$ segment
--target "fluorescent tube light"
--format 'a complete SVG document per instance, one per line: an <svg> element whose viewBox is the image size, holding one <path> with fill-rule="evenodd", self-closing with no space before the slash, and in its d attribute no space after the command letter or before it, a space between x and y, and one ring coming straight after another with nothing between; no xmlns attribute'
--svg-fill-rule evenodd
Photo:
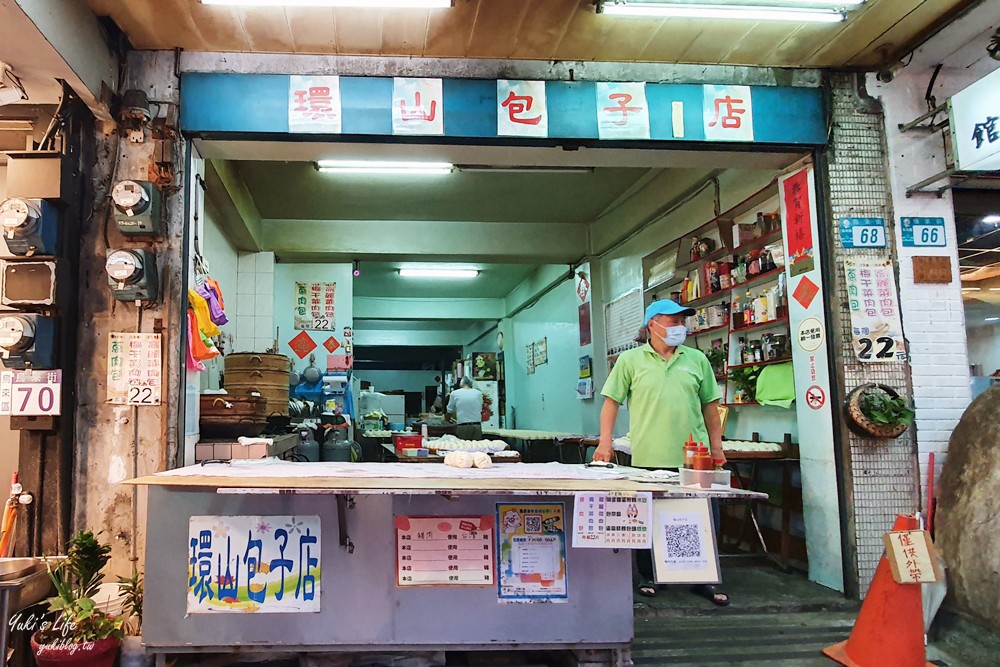
<svg viewBox="0 0 1000 667"><path fill-rule="evenodd" d="M982 220L983 223L992 224L1000 224L1000 215L995 214L985 216Z"/></svg>
<svg viewBox="0 0 1000 667"><path fill-rule="evenodd" d="M1000 317L989 317L984 319L987 322L995 322L1000 321Z"/></svg>
<svg viewBox="0 0 1000 667"><path fill-rule="evenodd" d="M250 7L345 7L379 9L389 8L438 9L452 7L452 0L201 0L202 4L210 5Z"/></svg>
<svg viewBox="0 0 1000 667"><path fill-rule="evenodd" d="M452 164L444 162L373 161L357 160L322 160L317 163L317 170L323 173L358 174L428 175L446 175L451 173L454 168Z"/></svg>
<svg viewBox="0 0 1000 667"><path fill-rule="evenodd" d="M403 268L398 270L401 277L416 278L444 278L469 279L478 277L480 271L473 269L456 269L434 268Z"/></svg>
<svg viewBox="0 0 1000 667"><path fill-rule="evenodd" d="M962 288L962 291L965 292L977 291L981 291L981 288L977 287L965 287L967 288Z"/></svg>
<svg viewBox="0 0 1000 667"><path fill-rule="evenodd" d="M834 23L844 21L845 15L838 10L766 5L719 5L697 4L647 3L637 4L615 4L605 3L602 12L608 15L641 17L693 18L746 20Z"/></svg>

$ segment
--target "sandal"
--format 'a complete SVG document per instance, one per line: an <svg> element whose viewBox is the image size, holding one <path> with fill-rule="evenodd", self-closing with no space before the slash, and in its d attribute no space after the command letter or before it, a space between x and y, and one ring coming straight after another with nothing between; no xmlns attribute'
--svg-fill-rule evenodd
<svg viewBox="0 0 1000 667"><path fill-rule="evenodd" d="M690 592L708 600L718 607L726 607L730 605L729 595L717 591L714 585L706 584L699 584L691 587Z"/></svg>
<svg viewBox="0 0 1000 667"><path fill-rule="evenodd" d="M639 594L645 597L652 598L656 596L657 592L657 585L652 582L646 582L638 586L637 590Z"/></svg>

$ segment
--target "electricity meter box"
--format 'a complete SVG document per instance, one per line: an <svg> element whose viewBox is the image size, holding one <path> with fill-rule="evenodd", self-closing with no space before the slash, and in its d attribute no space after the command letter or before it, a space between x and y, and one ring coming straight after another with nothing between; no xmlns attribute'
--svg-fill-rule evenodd
<svg viewBox="0 0 1000 667"><path fill-rule="evenodd" d="M148 181L124 180L115 184L111 194L115 212L115 220L120 232L127 236L156 237L162 236L164 232L160 194L154 184Z"/></svg>
<svg viewBox="0 0 1000 667"><path fill-rule="evenodd" d="M0 304L19 308L54 308L62 305L61 293L63 291L60 266L57 260L14 260L8 259L2 263L2 286L0 286Z"/></svg>
<svg viewBox="0 0 1000 667"><path fill-rule="evenodd" d="M117 249L109 252L105 267L108 277L108 282L116 300L126 302L159 300L159 277L155 253L144 249Z"/></svg>
<svg viewBox="0 0 1000 667"><path fill-rule="evenodd" d="M43 199L11 198L0 203L0 230L10 253L17 256L52 255L57 254L59 216L55 206Z"/></svg>
<svg viewBox="0 0 1000 667"><path fill-rule="evenodd" d="M23 313L11 313L0 317L0 361L6 369L24 370L28 368L41 369L53 369L55 365L55 338L56 330L54 318L35 314Z"/></svg>

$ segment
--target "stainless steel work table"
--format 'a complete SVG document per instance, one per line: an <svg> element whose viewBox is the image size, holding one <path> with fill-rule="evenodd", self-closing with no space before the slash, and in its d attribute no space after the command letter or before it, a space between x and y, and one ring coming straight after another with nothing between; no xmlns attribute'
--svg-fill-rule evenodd
<svg viewBox="0 0 1000 667"><path fill-rule="evenodd" d="M345 652L504 649L600 649L608 664L625 663L633 635L632 559L628 550L574 548L570 540L575 492L651 492L655 498L767 498L763 495L735 489L705 491L669 484L640 482L629 479L566 479L582 473L583 466L555 464L510 464L462 474L443 465L414 466L406 463L324 464L275 462L272 466L224 465L195 466L128 482L149 488L145 574L147 604L144 615L143 641L163 665L165 654L189 652L273 651L288 652ZM498 503L559 502L565 505L567 601L561 604L499 604L496 586L397 588L395 517L493 516ZM313 613L187 614L189 519L194 516L318 516L321 523L321 610ZM596 474L619 475L640 474L637 470L621 468Z"/></svg>

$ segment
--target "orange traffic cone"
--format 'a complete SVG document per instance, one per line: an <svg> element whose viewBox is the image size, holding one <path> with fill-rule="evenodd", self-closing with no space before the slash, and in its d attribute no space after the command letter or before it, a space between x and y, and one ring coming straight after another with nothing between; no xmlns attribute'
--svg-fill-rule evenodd
<svg viewBox="0 0 1000 667"><path fill-rule="evenodd" d="M869 590L848 640L825 649L823 653L837 662L848 667L882 667L890 664L896 667L933 667L926 660L924 641L924 627L920 585L901 585L894 581L888 559L883 555L878 565ZM893 526L892 531L916 530L919 526L915 517L899 515Z"/></svg>

